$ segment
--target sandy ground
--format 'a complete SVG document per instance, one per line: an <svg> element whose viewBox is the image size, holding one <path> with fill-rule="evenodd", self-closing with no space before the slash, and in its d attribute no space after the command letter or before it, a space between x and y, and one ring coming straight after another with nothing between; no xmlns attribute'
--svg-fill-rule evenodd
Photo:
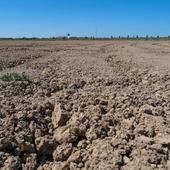
<svg viewBox="0 0 170 170"><path fill-rule="evenodd" d="M4 82L0 81L0 169L5 170L16 170L20 169L29 170L35 169L42 170L93 170L97 169L104 170L125 170L129 169L136 170L161 170L170 169L170 84L170 41L0 41L0 75L8 73L24 73L29 76L30 81L20 82Z"/></svg>

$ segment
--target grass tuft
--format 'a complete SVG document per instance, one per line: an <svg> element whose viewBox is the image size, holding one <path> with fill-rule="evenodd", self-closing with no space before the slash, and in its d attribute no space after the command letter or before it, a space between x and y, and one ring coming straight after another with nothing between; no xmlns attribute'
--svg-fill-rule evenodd
<svg viewBox="0 0 170 170"><path fill-rule="evenodd" d="M6 74L5 74L1 76L0 75L0 80L9 82L10 81L29 81L28 77L23 73L19 74L20 73L9 73L11 74L8 73Z"/></svg>

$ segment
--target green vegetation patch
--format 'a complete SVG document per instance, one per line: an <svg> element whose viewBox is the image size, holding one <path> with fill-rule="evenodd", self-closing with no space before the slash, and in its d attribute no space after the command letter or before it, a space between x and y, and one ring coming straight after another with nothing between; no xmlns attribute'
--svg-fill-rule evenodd
<svg viewBox="0 0 170 170"><path fill-rule="evenodd" d="M23 73L19 74L20 73L9 73L5 74L1 76L0 75L0 80L9 82L10 81L29 81L28 77Z"/></svg>

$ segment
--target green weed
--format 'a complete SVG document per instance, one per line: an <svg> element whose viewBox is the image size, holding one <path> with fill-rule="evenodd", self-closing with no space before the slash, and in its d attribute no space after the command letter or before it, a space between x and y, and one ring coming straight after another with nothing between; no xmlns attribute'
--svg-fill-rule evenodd
<svg viewBox="0 0 170 170"><path fill-rule="evenodd" d="M0 80L9 82L10 81L29 81L28 77L23 73L19 74L20 73L9 73L5 74L1 76L0 75Z"/></svg>

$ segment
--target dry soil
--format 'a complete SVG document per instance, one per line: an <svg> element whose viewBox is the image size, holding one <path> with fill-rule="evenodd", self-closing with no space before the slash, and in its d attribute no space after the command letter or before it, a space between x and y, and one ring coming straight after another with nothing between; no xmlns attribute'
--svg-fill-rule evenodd
<svg viewBox="0 0 170 170"><path fill-rule="evenodd" d="M0 81L0 169L5 170L104 170L170 170L170 41L0 41L0 75L11 73L24 73L29 77L29 81L19 82L6 82Z"/></svg>

